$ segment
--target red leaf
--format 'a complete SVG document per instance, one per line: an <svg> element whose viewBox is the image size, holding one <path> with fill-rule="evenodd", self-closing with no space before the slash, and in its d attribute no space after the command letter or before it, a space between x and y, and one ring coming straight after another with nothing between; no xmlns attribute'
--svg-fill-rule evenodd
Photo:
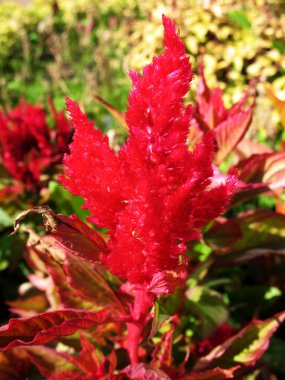
<svg viewBox="0 0 285 380"><path fill-rule="evenodd" d="M204 234L204 240L212 249L216 250L220 250L227 249L235 243L239 241L238 240L242 238L242 234L241 229L239 223L235 219L217 218L210 226Z"/></svg>
<svg viewBox="0 0 285 380"><path fill-rule="evenodd" d="M235 150L235 152L238 156L239 160L248 158L255 154L272 153L272 149L269 147L258 143L254 141L243 139L238 145Z"/></svg>
<svg viewBox="0 0 285 380"><path fill-rule="evenodd" d="M11 319L8 324L0 328L0 347L1 351L17 346L26 346L47 343L57 338L57 337L70 335L80 329L87 329L98 323L103 323L107 321L109 314L103 310L95 313L77 310L67 309L66 310L47 312L28 319Z"/></svg>
<svg viewBox="0 0 285 380"><path fill-rule="evenodd" d="M218 367L213 369L201 372L193 372L192 374L186 375L178 379L181 380L218 380L229 379L234 378L234 372L240 367L238 366L235 367L227 369L223 369Z"/></svg>
<svg viewBox="0 0 285 380"><path fill-rule="evenodd" d="M194 119L192 123L200 128L203 133L210 129L214 129L217 145L217 151L215 159L215 164L220 165L223 161L234 149L244 136L250 125L252 118L255 101L255 94L254 96L254 100L251 106L246 109L246 105L249 95L249 91L253 84L252 83L239 102L235 104L229 109L225 108L222 98L222 92L220 88L216 88L212 90L208 87L204 75L203 66L200 62L199 69L199 81L196 106L194 110Z"/></svg>
<svg viewBox="0 0 285 380"><path fill-rule="evenodd" d="M259 358L264 354L268 347L271 336L273 335L280 325L285 319L285 312L282 312L264 321L258 320L254 320L237 334L232 337L225 342L215 348L207 355L199 359L194 369L198 370L205 369L209 367L213 368L218 367L232 367L236 365L250 366L254 365Z"/></svg>
<svg viewBox="0 0 285 380"><path fill-rule="evenodd" d="M249 260L253 260L258 257L272 255L284 255L285 249L285 240L284 236L285 228L285 215L279 214L271 210L254 210L240 214L229 220L225 220L223 224L213 224L213 230L210 228L205 234L205 241L212 248L223 254L223 257L218 261L217 265L234 263L235 264L241 263ZM233 236L240 238L231 241L231 235L228 239L227 234L232 231Z"/></svg>
<svg viewBox="0 0 285 380"><path fill-rule="evenodd" d="M159 342L157 342L154 349L152 353L152 357L151 364L155 367L161 368L166 367L170 367L172 363L173 359L172 354L173 342L174 326L172 325L170 330L169 331L164 333L161 338Z"/></svg>
<svg viewBox="0 0 285 380"><path fill-rule="evenodd" d="M103 277L103 276L99 274L95 267L86 262L80 260L72 255L67 255L65 262L66 263L65 268L67 272L67 278L70 285L74 292L78 295L79 299L85 300L93 303L94 307L103 307L108 308L109 312L113 314L119 314L124 315L125 313L124 307L114 292Z"/></svg>
<svg viewBox="0 0 285 380"><path fill-rule="evenodd" d="M26 295L17 299L13 301L9 301L5 302L10 306L10 311L19 315L26 317L39 313L44 312L48 307L48 302L46 297L44 293L35 293L37 294Z"/></svg>
<svg viewBox="0 0 285 380"><path fill-rule="evenodd" d="M57 215L58 220L60 221L52 235L61 246L71 252L75 255L80 257L88 261L95 262L99 262L99 256L101 253L106 251L106 244L105 242L99 233L89 227L84 223L75 215L67 217L61 215Z"/></svg>
<svg viewBox="0 0 285 380"><path fill-rule="evenodd" d="M236 217L236 220L240 227L242 234L242 238L237 241L231 249L242 251L257 247L262 248L268 248L273 249L284 248L285 244L284 232L285 230L285 215L279 214L271 210L254 210L241 214Z"/></svg>
<svg viewBox="0 0 285 380"><path fill-rule="evenodd" d="M0 380L20 380L27 379L30 371L31 363L25 352L21 349L17 348L13 350L8 352L0 352Z"/></svg>
<svg viewBox="0 0 285 380"><path fill-rule="evenodd" d="M215 129L215 135L218 147L218 150L215 157L215 164L220 165L225 159L233 150L241 140L244 136L249 127L252 120L254 104L245 111L236 114L231 117L227 118L224 122L220 123Z"/></svg>
<svg viewBox="0 0 285 380"><path fill-rule="evenodd" d="M164 372L149 365L143 363L131 365L120 372L127 375L132 379L141 380L170 380L169 376Z"/></svg>
<svg viewBox="0 0 285 380"><path fill-rule="evenodd" d="M50 276L56 288L60 303L64 307L69 308L82 309L90 311L97 311L98 308L94 302L89 302L81 298L72 287L68 284L68 280L67 275L64 271L63 266L56 261L49 253L48 251L41 251L41 247L36 246L32 246L30 249L37 253L37 254L46 265L46 270Z"/></svg>
<svg viewBox="0 0 285 380"><path fill-rule="evenodd" d="M94 375L91 375L79 374L75 372L71 371L64 371L62 372L56 373L48 377L47 380L63 380L61 379L68 380L94 380ZM98 380L100 380L99 378Z"/></svg>
<svg viewBox="0 0 285 380"><path fill-rule="evenodd" d="M256 155L254 155L247 159L240 162L237 166L239 173L239 179L245 183L254 182L264 182L269 183L276 182L284 180L285 172L285 152L267 153Z"/></svg>
<svg viewBox="0 0 285 380"><path fill-rule="evenodd" d="M67 371L72 371L73 375L82 373L74 364L69 361L67 356L63 353L58 352L51 348L43 346L35 346L33 347L25 347L24 349L28 356L30 361L35 365L43 376L47 377L57 373L61 373Z"/></svg>

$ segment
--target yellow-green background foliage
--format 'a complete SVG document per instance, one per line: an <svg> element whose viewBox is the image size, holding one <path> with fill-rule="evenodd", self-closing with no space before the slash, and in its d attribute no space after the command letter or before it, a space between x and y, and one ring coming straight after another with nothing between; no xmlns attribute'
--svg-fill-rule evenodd
<svg viewBox="0 0 285 380"><path fill-rule="evenodd" d="M108 0L103 2L96 0L65 0L51 1L37 0L23 5L21 1L11 1L0 5L0 91L1 103L6 106L13 104L22 96L26 96L30 101L44 101L47 95L51 94L58 106L63 106L65 94L79 101L89 113L98 113L98 121L101 126L109 128L113 126L112 122L100 107L94 104L93 94L97 93L121 109L125 107L127 94L130 86L127 73L130 68L141 71L144 65L150 61L153 55L160 52L162 36L161 14L165 13L175 20L185 41L195 73L199 59L203 56L206 77L211 87L218 85L223 89L225 101L229 105L234 101L238 100L251 79L257 79L258 98L254 121L254 130L258 130L259 140L270 139L279 134L278 117L268 96L270 89L281 99L285 97L285 6L283 1L248 0L236 2L232 0L176 0L162 1L150 0L143 2L136 0ZM265 89L264 83L270 83L272 87Z"/></svg>

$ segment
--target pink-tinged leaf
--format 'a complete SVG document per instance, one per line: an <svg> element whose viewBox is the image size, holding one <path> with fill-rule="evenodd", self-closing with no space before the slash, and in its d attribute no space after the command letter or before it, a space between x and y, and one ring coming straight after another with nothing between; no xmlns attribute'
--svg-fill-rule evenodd
<svg viewBox="0 0 285 380"><path fill-rule="evenodd" d="M6 352L0 352L0 380L20 380L27 379L30 372L31 364L29 359L26 354L26 352L19 348L14 349L14 350Z"/></svg>
<svg viewBox="0 0 285 380"><path fill-rule="evenodd" d="M256 210L240 214L228 221L228 223L238 224L241 237L238 241L223 249L222 242L220 242L221 248L216 251L221 253L222 257L218 260L217 265L226 265L239 264L262 257L277 255L284 256L285 252L285 215L279 214L270 210ZM211 238L215 243L214 231L209 230L209 238L208 242L211 247ZM220 231L222 237L224 233L223 229L227 230L227 221L225 224L220 226ZM205 237L206 243L208 238L206 232Z"/></svg>
<svg viewBox="0 0 285 380"><path fill-rule="evenodd" d="M239 113L227 118L224 122L220 123L215 129L215 135L218 148L215 158L215 164L220 165L233 150L242 139L247 131L251 123L253 114L253 110L254 104L245 111Z"/></svg>
<svg viewBox="0 0 285 380"><path fill-rule="evenodd" d="M10 311L19 315L23 317L29 317L36 314L37 313L41 313L45 311L48 307L49 305L46 297L45 294L41 293L38 293L30 295L28 294L13 301L8 301L6 302L9 307L10 307Z"/></svg>
<svg viewBox="0 0 285 380"><path fill-rule="evenodd" d="M214 130L217 144L217 150L215 160L216 165L220 165L224 160L234 149L243 138L251 123L255 101L255 95L251 106L246 109L250 88L254 85L252 83L239 102L235 104L229 109L225 108L222 98L222 92L220 88L216 88L212 90L208 87L204 75L203 66L201 62L199 65L199 80L196 106L194 110L194 117L192 123L196 130L198 128L204 133L210 129ZM193 136L190 130L190 138ZM194 146L193 145L190 140L190 146Z"/></svg>
<svg viewBox="0 0 285 380"><path fill-rule="evenodd" d="M126 374L130 379L143 380L170 380L170 377L164 372L149 365L143 363L131 365L121 371L122 374Z"/></svg>
<svg viewBox="0 0 285 380"><path fill-rule="evenodd" d="M125 313L124 307L114 292L100 273L96 269L96 268L90 264L79 259L72 255L66 255L65 266L67 274L68 283L80 299L88 301L94 304L94 306L107 308L111 314L119 314L124 315Z"/></svg>
<svg viewBox="0 0 285 380"><path fill-rule="evenodd" d="M239 173L239 184L229 206L232 207L259 194L266 193L266 192L279 196L281 191L285 188L285 152L266 153L254 155L240 162L236 167Z"/></svg>
<svg viewBox="0 0 285 380"><path fill-rule="evenodd" d="M56 373L48 377L47 380L63 380L61 379L68 380L94 380L94 375L89 375L79 374L75 372L71 371L64 371L62 372ZM105 380L102 378L98 378L98 380Z"/></svg>
<svg viewBox="0 0 285 380"><path fill-rule="evenodd" d="M68 277L64 270L62 264L58 262L51 256L49 250L45 251L42 246L37 245L33 245L30 247L30 251L34 251L38 255L42 261L46 266L45 270L49 274L49 278L52 282L56 289L56 295L58 296L59 300L56 297L56 305L53 305L53 307L60 308L60 306L68 308L82 309L92 311L98 311L98 306L93 302L89 302L78 295L74 289L69 285L68 281ZM50 284L49 287L45 292L49 294L51 286Z"/></svg>
<svg viewBox="0 0 285 380"><path fill-rule="evenodd" d="M222 98L222 91L218 88L211 90L208 86L205 79L203 67L203 62L200 62L198 67L199 73L199 79L197 95L197 102L195 111L194 116L200 127L204 132L210 129L214 129L218 125L220 121L226 119L227 111L224 106Z"/></svg>
<svg viewBox="0 0 285 380"><path fill-rule="evenodd" d="M276 154L272 154L266 161L265 168L265 172L263 177L263 181L265 182L272 183L276 183L281 181L285 184L285 152L277 152Z"/></svg>
<svg viewBox="0 0 285 380"><path fill-rule="evenodd" d="M246 184L240 181L239 181L234 194L229 204L228 205L228 209L229 209L239 204L255 197L258 195L266 193L272 193L280 189L284 188L285 184L285 180L284 183L280 181L274 184L254 183L252 183Z"/></svg>
<svg viewBox="0 0 285 380"><path fill-rule="evenodd" d="M270 210L254 210L239 215L235 218L240 227L242 234L242 238L231 247L231 250L238 251L247 250L253 248L260 248L279 249L285 247L285 215L279 214Z"/></svg>
<svg viewBox="0 0 285 380"><path fill-rule="evenodd" d="M31 318L23 319L11 319L8 324L0 328L0 347L1 351L17 346L27 346L47 343L61 336L71 335L75 332L81 329L87 329L92 327L97 324L107 322L109 315L109 313L103 310L95 313L77 310L67 309L63 310L43 313Z"/></svg>
<svg viewBox="0 0 285 380"><path fill-rule="evenodd" d="M271 337L285 319L285 312L282 312L264 321L258 320L254 320L237 334L232 337L222 344L216 347L207 355L199 359L194 368L196 370L200 370L219 367L233 367L237 365L244 366L252 366L257 362L267 349Z"/></svg>
<svg viewBox="0 0 285 380"><path fill-rule="evenodd" d="M65 354L65 356L69 358L70 362L72 363L86 375L92 375L91 379L105 379L108 375L108 379L113 379L113 374L116 368L117 360L115 351L112 351L108 356L104 356L104 354L97 349L89 340L85 338L81 332L80 337L81 346L82 348L79 355L75 355Z"/></svg>
<svg viewBox="0 0 285 380"><path fill-rule="evenodd" d="M254 155L247 159L240 162L237 166L239 173L239 179L245 183L254 182L261 182L270 183L277 182L283 179L284 181L285 171L285 152L276 152L278 153L264 154Z"/></svg>
<svg viewBox="0 0 285 380"><path fill-rule="evenodd" d="M273 152L271 148L267 146L258 143L254 141L243 139L237 146L235 150L235 154L237 154L240 162L240 160L242 160L246 159L256 154L272 153Z"/></svg>
<svg viewBox="0 0 285 380"><path fill-rule="evenodd" d="M80 339L82 349L79 355L75 357L70 355L70 359L72 359L73 363L77 365L80 369L84 371L84 373L96 375L102 374L101 369L101 364L98 353L97 353L95 348L93 344L90 342L81 334ZM102 361L104 362L104 355Z"/></svg>
<svg viewBox="0 0 285 380"><path fill-rule="evenodd" d="M66 354L58 352L51 348L43 346L34 346L30 347L26 347L22 349L27 353L29 359L38 369L43 376L47 377L57 373L68 371L73 371L74 376L82 373L75 365L68 360L68 356Z"/></svg>
<svg viewBox="0 0 285 380"><path fill-rule="evenodd" d="M239 224L235 219L217 218L207 229L203 236L205 241L212 249L217 250L226 250L240 239L242 238L242 233Z"/></svg>
<svg viewBox="0 0 285 380"><path fill-rule="evenodd" d="M169 331L165 332L162 336L160 340L155 344L155 347L152 353L152 356L151 365L155 367L155 368L159 368L163 369L165 367L170 367L172 363L173 359L172 354L173 342L174 326L172 325Z"/></svg>
<svg viewBox="0 0 285 380"><path fill-rule="evenodd" d="M147 291L152 293L156 295L156 296L160 296L160 295L172 293L175 289L181 282L181 280L176 272L172 271L163 271L165 272L161 272L155 273L152 279L146 289Z"/></svg>
<svg viewBox="0 0 285 380"><path fill-rule="evenodd" d="M235 367L227 369L219 368L219 367L209 370L201 372L194 372L188 375L187 374L180 378L178 379L181 380L217 380L230 379L234 378L234 374L235 372L239 367L240 366L235 366Z"/></svg>
<svg viewBox="0 0 285 380"><path fill-rule="evenodd" d="M91 262L99 262L99 255L104 252L106 252L107 247L105 242L99 233L89 227L84 223L75 215L68 217L61 215L57 215L58 221L56 229L53 231L52 235L55 239L63 248L77 256Z"/></svg>
<svg viewBox="0 0 285 380"><path fill-rule="evenodd" d="M111 114L114 118L125 131L128 131L128 127L126 122L124 114L109 103L103 99L99 96L98 95L94 95L94 98L102 104Z"/></svg>

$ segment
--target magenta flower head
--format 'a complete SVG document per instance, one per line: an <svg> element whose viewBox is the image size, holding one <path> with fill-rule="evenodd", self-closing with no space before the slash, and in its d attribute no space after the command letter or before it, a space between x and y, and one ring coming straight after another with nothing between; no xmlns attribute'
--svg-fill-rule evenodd
<svg viewBox="0 0 285 380"><path fill-rule="evenodd" d="M166 281L170 272L179 274L187 248L186 242L200 237L202 227L223 212L231 197L236 180L234 176L230 176L222 183L216 184L213 178L212 164L214 153L214 140L212 132L206 134L193 152L189 151L186 143L191 119L191 106L184 106L183 98L189 89L193 75L183 42L175 31L175 27L171 20L163 16L165 35L164 43L165 51L144 68L142 76L135 72L131 71L132 89L129 96L129 103L125 117L130 135L118 154L109 147L108 137L101 134L80 110L76 103L67 98L67 109L72 119L75 132L69 155L64 155L65 176L61 178L62 183L74 194L82 196L85 200L84 207L91 212L90 221L98 226L107 228L109 231L108 250L101 255L101 259L112 273L138 286L164 288L159 280Z"/></svg>

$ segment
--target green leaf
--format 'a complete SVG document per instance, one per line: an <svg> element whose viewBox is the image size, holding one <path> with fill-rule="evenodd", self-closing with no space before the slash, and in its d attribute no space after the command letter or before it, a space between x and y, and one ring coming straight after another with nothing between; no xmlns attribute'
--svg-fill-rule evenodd
<svg viewBox="0 0 285 380"><path fill-rule="evenodd" d="M154 309L154 313L152 325L150 334L149 339L153 338L162 326L164 322L168 320L170 316L174 314L180 305L182 299L183 293L181 289L177 289L174 293L168 295L164 295L158 298L159 299L155 302Z"/></svg>
<svg viewBox="0 0 285 380"><path fill-rule="evenodd" d="M70 285L73 290L78 296L84 300L91 302L98 307L108 308L109 312L116 314L125 314L125 310L122 304L112 289L101 274L96 269L93 265L71 254L66 255L65 266L67 273L67 278Z"/></svg>
<svg viewBox="0 0 285 380"><path fill-rule="evenodd" d="M273 39L272 42L273 47L275 47L281 54L285 54L285 45L283 41L277 39Z"/></svg>
<svg viewBox="0 0 285 380"><path fill-rule="evenodd" d="M65 215L69 215L74 213L78 216L83 220L85 220L86 216L89 215L89 211L81 209L82 204L83 205L84 201L81 197L77 196L72 196L70 192L62 187L58 182L54 181L49 181L49 189L51 200L56 206L54 209Z"/></svg>
<svg viewBox="0 0 285 380"><path fill-rule="evenodd" d="M279 371L285 375L285 364L284 360L285 344L284 340L282 340L274 336L271 340L270 345L267 351L263 356L262 359L267 362L267 360L270 364L270 366Z"/></svg>
<svg viewBox="0 0 285 380"><path fill-rule="evenodd" d="M189 312L199 318L200 322L200 327L199 331L202 339L206 338L212 334L217 328L227 321L228 317L228 312L227 307L225 303L221 294L215 291L202 286L196 286L196 287L189 289L186 294L187 298L187 308Z"/></svg>
<svg viewBox="0 0 285 380"><path fill-rule="evenodd" d="M251 315L255 315L262 310L263 311L271 307L282 294L282 293L277 287L265 286L256 286L252 285L248 286L242 284L238 287L234 286L227 289L227 294L229 298L231 305L236 305L236 311L237 315L242 313L242 317L247 320L253 317Z"/></svg>
<svg viewBox="0 0 285 380"><path fill-rule="evenodd" d="M282 312L266 320L254 320L237 334L222 344L216 347L207 355L199 359L195 366L196 370L219 367L224 368L230 368L236 365L250 366L254 365L259 358L264 354L268 347L270 338L273 335L280 325L285 319L285 312Z"/></svg>
<svg viewBox="0 0 285 380"><path fill-rule="evenodd" d="M154 313L151 330L150 332L149 339L152 339L160 329L164 322L168 320L170 316L169 314L164 314L160 309L159 303L157 300L154 305Z"/></svg>
<svg viewBox="0 0 285 380"><path fill-rule="evenodd" d="M244 13L240 11L230 11L232 12L228 12L228 16L231 21L235 24L243 29L249 29L251 28L251 24L250 22Z"/></svg>
<svg viewBox="0 0 285 380"><path fill-rule="evenodd" d="M0 229L2 229L4 227L8 227L13 225L13 220L6 212L3 208L0 208Z"/></svg>

